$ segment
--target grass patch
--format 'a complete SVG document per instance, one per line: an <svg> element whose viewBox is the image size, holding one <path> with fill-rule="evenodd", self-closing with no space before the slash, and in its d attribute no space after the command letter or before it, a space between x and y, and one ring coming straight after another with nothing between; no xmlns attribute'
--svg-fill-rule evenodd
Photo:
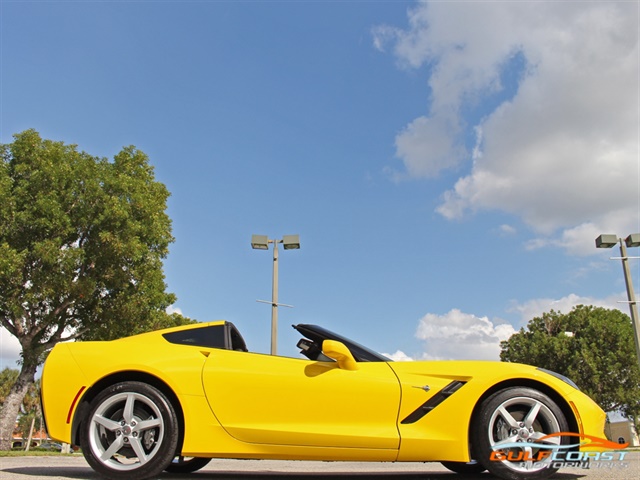
<svg viewBox="0 0 640 480"><path fill-rule="evenodd" d="M74 454L65 454L58 452L49 450L47 451L39 450L41 451L35 450L26 451L22 450L16 450L4 451L0 450L0 457L14 457L37 456L71 456Z"/></svg>

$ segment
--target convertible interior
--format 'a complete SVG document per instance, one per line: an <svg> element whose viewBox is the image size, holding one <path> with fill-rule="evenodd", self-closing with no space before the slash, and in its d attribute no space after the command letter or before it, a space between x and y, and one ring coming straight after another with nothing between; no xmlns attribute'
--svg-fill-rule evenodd
<svg viewBox="0 0 640 480"><path fill-rule="evenodd" d="M303 336L297 344L301 354L313 361L333 362L334 360L325 355L322 350L322 345L325 340L337 341L345 345L357 362L390 362L390 359L351 340L319 326L310 324L300 324L291 326ZM228 322L218 324L167 333L163 335L169 343L248 352L245 341L233 323Z"/></svg>

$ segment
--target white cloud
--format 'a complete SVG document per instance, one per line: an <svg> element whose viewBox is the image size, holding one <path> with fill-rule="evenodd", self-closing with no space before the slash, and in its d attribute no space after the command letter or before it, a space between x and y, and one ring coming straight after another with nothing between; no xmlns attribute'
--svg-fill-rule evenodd
<svg viewBox="0 0 640 480"><path fill-rule="evenodd" d="M503 224L498 227L498 231L500 235L505 236L509 236L514 235L517 233L517 229L511 225Z"/></svg>
<svg viewBox="0 0 640 480"><path fill-rule="evenodd" d="M391 354L383 353L383 355L390 359L394 361L413 361L414 359L400 350L397 350L395 353Z"/></svg>
<svg viewBox="0 0 640 480"><path fill-rule="evenodd" d="M8 367L9 368L15 369L19 368L16 363L20 358L21 347L17 339L7 331L4 327L0 327L0 370Z"/></svg>
<svg viewBox="0 0 640 480"><path fill-rule="evenodd" d="M403 158L405 166L410 176L434 177L442 170L455 167L464 159L464 149L456 144L456 136L459 132L459 127L447 119L439 117L433 118L419 117L409 124L401 134L396 137L396 147L397 155Z"/></svg>
<svg viewBox="0 0 640 480"><path fill-rule="evenodd" d="M176 313L180 315L183 315L183 313L181 309L174 306L175 305L171 305L166 308L166 313L170 315L174 313Z"/></svg>
<svg viewBox="0 0 640 480"><path fill-rule="evenodd" d="M563 313L569 313L576 305L590 305L611 309L618 309L629 315L628 304L618 302L626 300L626 292L622 292L605 298L588 297L571 294L558 299L550 298L531 299L522 303L512 302L506 313L516 314L518 318L512 324L500 319L491 320L486 317L481 317L454 309L443 315L429 313L420 319L415 337L424 342L424 352L420 356L420 360L440 360L459 359L482 360L499 360L500 342L507 339L532 319L552 310ZM387 357L400 361L413 359L402 351L398 351Z"/></svg>
<svg viewBox="0 0 640 480"><path fill-rule="evenodd" d="M439 171L456 167L466 158L470 171L445 192L438 212L450 220L480 210L502 210L522 218L537 236L528 247L558 246L574 253L594 253L593 240L598 233L636 231L639 227L640 196L638 27L637 5L633 2L421 2L408 13L409 26L404 30L387 26L374 29L374 43L380 50L389 45L403 67L414 68L429 64L429 84L432 102L428 114L412 121L396 138L397 154L411 177L434 177ZM478 125L466 125L462 111L502 88L500 77L515 54L524 60L524 68L514 96L486 115ZM462 127L475 130L478 142L471 153L464 153Z"/></svg>
<svg viewBox="0 0 640 480"><path fill-rule="evenodd" d="M559 299L546 298L532 299L522 303L513 302L507 311L519 314L519 326L525 326L532 319L552 310L563 313L569 313L576 305L591 305L611 309L616 309L620 310L624 313L629 314L628 305L625 303L617 303L626 301L627 297L625 292L621 292L602 299L572 294L566 296Z"/></svg>
<svg viewBox="0 0 640 480"><path fill-rule="evenodd" d="M500 341L508 339L515 331L511 324L492 322L486 317L479 317L475 315L464 313L456 308L444 315L440 315L429 313L420 320L416 333L416 337L425 342L425 359L465 359L488 360L499 360Z"/></svg>

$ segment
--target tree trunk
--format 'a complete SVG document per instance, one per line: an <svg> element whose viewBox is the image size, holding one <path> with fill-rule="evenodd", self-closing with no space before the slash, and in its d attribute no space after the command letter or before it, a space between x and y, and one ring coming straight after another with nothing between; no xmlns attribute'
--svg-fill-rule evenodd
<svg viewBox="0 0 640 480"><path fill-rule="evenodd" d="M0 450L10 450L12 446L13 433L20 408L20 406L29 387L34 381L35 374L37 369L37 363L25 362L22 366L20 373L17 379L6 398L0 416Z"/></svg>

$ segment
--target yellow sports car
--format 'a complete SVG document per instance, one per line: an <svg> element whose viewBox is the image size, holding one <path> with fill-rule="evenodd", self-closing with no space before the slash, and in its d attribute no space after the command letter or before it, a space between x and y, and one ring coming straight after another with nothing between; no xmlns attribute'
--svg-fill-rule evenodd
<svg viewBox="0 0 640 480"><path fill-rule="evenodd" d="M222 321L171 328L106 342L59 343L48 356L42 375L42 401L48 434L55 440L79 445L92 468L105 478L139 480L156 476L162 471L189 472L203 467L213 458L292 459L344 461L439 462L459 473L480 472L486 469L502 479L544 479L566 463L588 459L599 447L578 441L603 436L605 413L567 378L539 368L512 363L466 361L395 362L352 341L316 325L294 325L303 338L297 344L305 358L290 358L249 352L240 333L231 322Z"/></svg>

